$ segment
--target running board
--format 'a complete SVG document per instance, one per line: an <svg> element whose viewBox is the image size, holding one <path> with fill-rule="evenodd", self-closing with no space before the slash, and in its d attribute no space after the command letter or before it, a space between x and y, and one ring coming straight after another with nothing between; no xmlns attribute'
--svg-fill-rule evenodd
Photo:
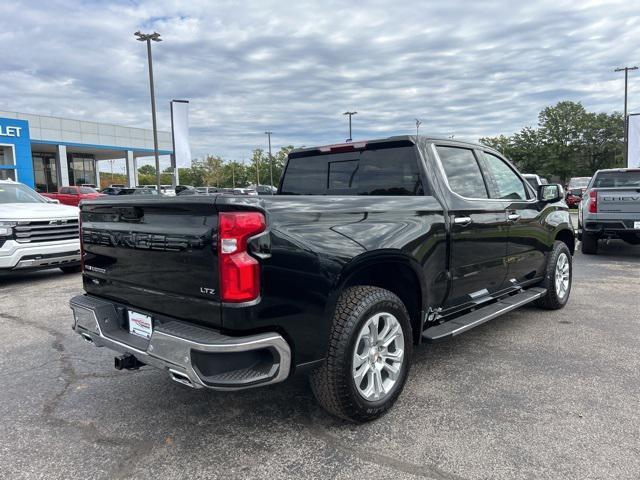
<svg viewBox="0 0 640 480"><path fill-rule="evenodd" d="M530 288L520 293L503 298L496 302L451 320L435 326L430 327L423 331L422 336L423 340L429 343L441 341L453 337L506 313L533 301L545 295L547 290L543 288Z"/></svg>

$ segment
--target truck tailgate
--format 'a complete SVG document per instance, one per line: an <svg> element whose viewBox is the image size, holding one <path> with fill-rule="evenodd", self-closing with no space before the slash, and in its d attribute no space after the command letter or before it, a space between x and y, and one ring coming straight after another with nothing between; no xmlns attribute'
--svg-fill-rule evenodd
<svg viewBox="0 0 640 480"><path fill-rule="evenodd" d="M105 297L143 311L177 317L205 325L220 326L220 307L218 283L217 233L218 223L214 197L190 197L184 198L168 198L100 200L81 205L82 237L84 249L84 287L88 293Z"/></svg>
<svg viewBox="0 0 640 480"><path fill-rule="evenodd" d="M640 214L640 188L597 188L598 198L598 213L634 214Z"/></svg>

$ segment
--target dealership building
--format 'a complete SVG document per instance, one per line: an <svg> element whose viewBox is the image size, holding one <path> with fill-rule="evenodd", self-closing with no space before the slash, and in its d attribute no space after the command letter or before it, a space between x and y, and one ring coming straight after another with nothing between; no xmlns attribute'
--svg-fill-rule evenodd
<svg viewBox="0 0 640 480"><path fill-rule="evenodd" d="M42 192L52 192L63 186L89 184L100 185L99 162L107 160L125 160L129 186L135 186L137 182L137 158L153 156L153 130L120 126L106 123L91 122L57 117L0 111L0 179L12 179L25 184ZM171 132L158 131L158 147L160 155L171 155L173 150Z"/></svg>

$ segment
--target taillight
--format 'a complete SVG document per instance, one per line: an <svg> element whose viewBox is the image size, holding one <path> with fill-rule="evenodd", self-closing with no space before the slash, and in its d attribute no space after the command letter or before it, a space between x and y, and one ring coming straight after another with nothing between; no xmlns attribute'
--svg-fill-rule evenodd
<svg viewBox="0 0 640 480"><path fill-rule="evenodd" d="M597 213L597 191L593 190L590 190L589 192L588 209L589 213Z"/></svg>
<svg viewBox="0 0 640 480"><path fill-rule="evenodd" d="M237 303L255 300L260 294L260 266L257 260L249 255L247 251L247 239L265 230L266 224L264 214L257 212L219 212L218 244L221 301Z"/></svg>

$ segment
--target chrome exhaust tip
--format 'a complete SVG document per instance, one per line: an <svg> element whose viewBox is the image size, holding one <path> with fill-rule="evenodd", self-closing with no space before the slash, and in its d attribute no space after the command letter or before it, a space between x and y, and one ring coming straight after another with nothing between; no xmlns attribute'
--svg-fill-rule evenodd
<svg viewBox="0 0 640 480"><path fill-rule="evenodd" d="M81 337L88 343L93 344L94 342L90 335L89 335L85 333L80 333Z"/></svg>
<svg viewBox="0 0 640 480"><path fill-rule="evenodd" d="M195 388L190 378L185 374L181 372L171 369L169 369L169 374L172 380L178 383L188 386L192 388Z"/></svg>

